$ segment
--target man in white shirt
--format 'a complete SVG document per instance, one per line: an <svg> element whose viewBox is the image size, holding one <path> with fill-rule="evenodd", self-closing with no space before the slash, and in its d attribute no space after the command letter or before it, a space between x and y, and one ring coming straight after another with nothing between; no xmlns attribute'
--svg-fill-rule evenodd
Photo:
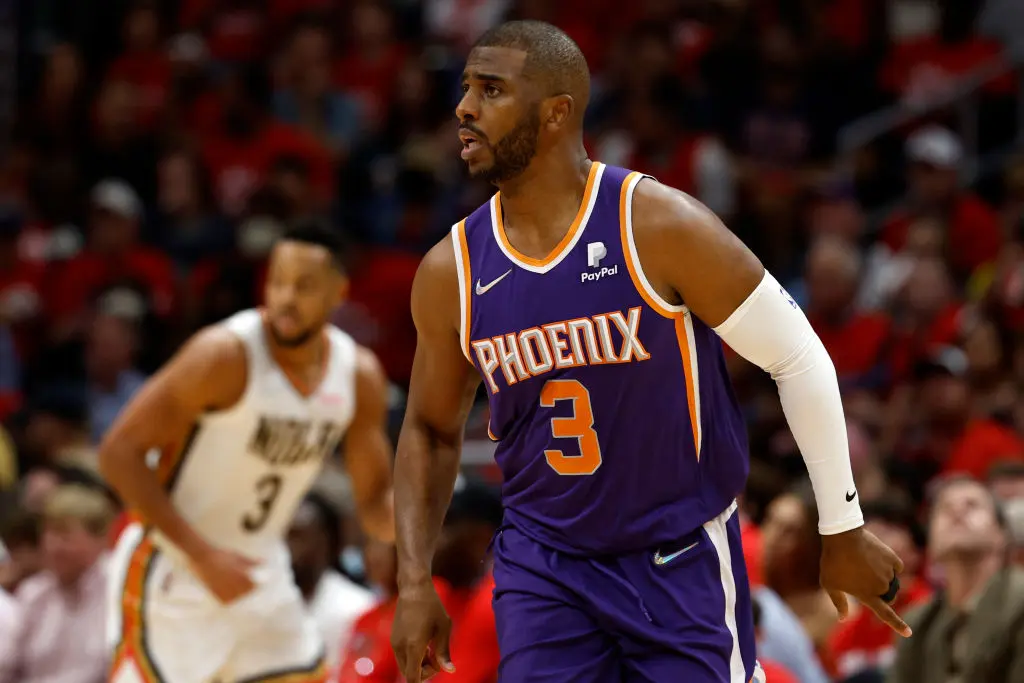
<svg viewBox="0 0 1024 683"><path fill-rule="evenodd" d="M354 583L335 569L341 551L341 515L323 496L313 493L308 495L297 511L288 533L288 541L296 583L312 613L325 643L327 671L335 671L356 620L376 602L370 591Z"/></svg>

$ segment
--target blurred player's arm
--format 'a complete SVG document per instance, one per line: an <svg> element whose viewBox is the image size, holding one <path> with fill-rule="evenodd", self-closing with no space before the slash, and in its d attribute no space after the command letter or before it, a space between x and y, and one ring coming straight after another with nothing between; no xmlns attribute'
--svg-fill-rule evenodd
<svg viewBox="0 0 1024 683"><path fill-rule="evenodd" d="M346 469L352 482L355 501L361 524L367 533L384 542L394 542L395 530L391 475L392 463L392 449L386 430L388 399L388 386L385 374L378 360L370 350L360 347L357 352L356 365L356 403L354 415L345 437L344 456Z"/></svg>
<svg viewBox="0 0 1024 683"><path fill-rule="evenodd" d="M458 470L465 423L480 379L462 352L459 334L459 284L451 236L430 250L421 264L414 281L411 300L412 313L417 330L417 345L413 364L407 408L397 448L395 470L395 494L400 588L431 585L431 563L445 513L450 502Z"/></svg>
<svg viewBox="0 0 1024 683"><path fill-rule="evenodd" d="M835 535L864 525L858 499L849 500L848 493L856 492L849 455L845 418L833 362L803 313L757 258L711 211L688 195L645 178L636 187L633 203L635 241L644 271L658 294L670 304L685 303L689 310L711 328L738 354L771 374L778 386L781 404L812 481L819 512L819 532L824 535Z"/></svg>
<svg viewBox="0 0 1024 683"><path fill-rule="evenodd" d="M99 457L101 473L121 497L126 506L140 513L148 524L153 525L193 560L199 560L211 550L210 545L182 518L173 505L157 472L146 464L146 453L158 448L166 458L182 447L201 415L207 411L225 409L235 404L244 393L247 373L245 351L237 337L221 328L208 328L193 336L176 355L140 389L120 414L100 444Z"/></svg>

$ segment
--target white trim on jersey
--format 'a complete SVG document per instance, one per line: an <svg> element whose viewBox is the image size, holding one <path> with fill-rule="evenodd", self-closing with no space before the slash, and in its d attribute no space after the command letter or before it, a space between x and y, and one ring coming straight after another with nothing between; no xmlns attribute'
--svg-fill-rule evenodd
<svg viewBox="0 0 1024 683"><path fill-rule="evenodd" d="M467 327L470 322L467 317L468 306L471 302L467 300L471 285L467 278L472 277L466 271L463 255L468 253L468 244L463 244L462 233L460 227L465 221L461 221L454 224L451 229L453 247L457 271L460 309L459 322L459 329L460 345L468 360L472 361L468 351L469 347L468 338L469 331Z"/></svg>
<svg viewBox="0 0 1024 683"><path fill-rule="evenodd" d="M637 277L647 296L671 314L677 314L685 312L688 308L684 305L673 305L663 299L653 287L646 277L635 244L632 219L633 211L633 192L640 181L651 176L637 174L632 178L626 191L625 206L625 229L630 258L633 264ZM689 329L690 337L692 346L692 329Z"/></svg>
<svg viewBox="0 0 1024 683"><path fill-rule="evenodd" d="M734 501L722 514L706 523L703 526L717 553L720 569L720 580L724 595L725 607L724 622L732 637L732 647L730 657L730 683L748 683L739 640L736 612L737 590L728 535L727 522L737 512L738 502Z"/></svg>

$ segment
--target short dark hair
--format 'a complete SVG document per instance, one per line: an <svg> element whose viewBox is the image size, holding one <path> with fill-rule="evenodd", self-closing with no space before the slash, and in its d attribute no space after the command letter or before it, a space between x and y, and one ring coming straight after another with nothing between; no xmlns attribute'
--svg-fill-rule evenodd
<svg viewBox="0 0 1024 683"><path fill-rule="evenodd" d="M862 512L866 522L877 520L906 530L910 535L916 547L921 548L926 547L926 539L924 529L918 520L913 507L906 499L897 497L895 498L877 499L865 501L862 505Z"/></svg>
<svg viewBox="0 0 1024 683"><path fill-rule="evenodd" d="M347 271L347 246L346 241L340 231L325 222L317 220L302 220L289 227L281 237L281 241L290 241L322 247L330 253L335 267L342 272Z"/></svg>
<svg viewBox="0 0 1024 683"><path fill-rule="evenodd" d="M579 103L581 117L589 99L590 75L586 60L578 45L565 32L546 22L525 20L504 22L486 32L476 41L473 47L503 47L523 50L527 56L523 74L538 83L546 96L569 94Z"/></svg>

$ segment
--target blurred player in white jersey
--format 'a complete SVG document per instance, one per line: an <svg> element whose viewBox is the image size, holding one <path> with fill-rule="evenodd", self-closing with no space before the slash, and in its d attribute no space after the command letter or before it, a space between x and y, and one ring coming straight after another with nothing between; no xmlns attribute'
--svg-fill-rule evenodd
<svg viewBox="0 0 1024 683"><path fill-rule="evenodd" d="M391 487L391 447L385 431L387 382L376 357L326 321L344 297L347 285L338 238L326 227L306 223L285 235L271 253L263 310L247 310L197 333L137 394L107 434L100 453L102 473L143 522L129 527L119 538L111 571L109 641L114 650L111 680L117 683L193 683L247 681L323 681L323 644L294 584L285 537L291 518L328 457L341 446L363 526L374 537L390 542L394 533ZM150 451L160 452L158 469L146 465Z"/></svg>

